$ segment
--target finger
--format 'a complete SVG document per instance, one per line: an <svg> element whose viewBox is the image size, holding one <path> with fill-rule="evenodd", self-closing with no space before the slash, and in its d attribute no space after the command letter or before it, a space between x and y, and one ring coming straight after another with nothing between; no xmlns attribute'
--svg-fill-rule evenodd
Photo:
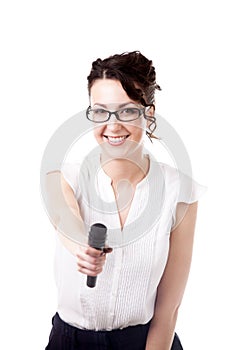
<svg viewBox="0 0 233 350"><path fill-rule="evenodd" d="M88 276L94 277L98 275L101 271L99 273L98 271L96 272L91 271L87 269L78 267L78 270L79 272Z"/></svg>
<svg viewBox="0 0 233 350"><path fill-rule="evenodd" d="M106 259L104 256L97 261L92 262L85 259L78 259L77 264L78 266L86 268L93 271L96 271L102 268Z"/></svg>
<svg viewBox="0 0 233 350"><path fill-rule="evenodd" d="M101 254L102 251L89 246L88 245L85 249L84 247L84 253L91 256L95 258L98 258Z"/></svg>
<svg viewBox="0 0 233 350"><path fill-rule="evenodd" d="M106 256L106 254L110 253L114 250L112 248L106 247L104 248L103 249L101 255L102 256Z"/></svg>
<svg viewBox="0 0 233 350"><path fill-rule="evenodd" d="M106 259L106 257L101 254L103 252L100 252L100 256L96 257L93 257L87 254L82 252L78 252L76 255L79 260L79 261L88 262L89 264L96 265L103 265Z"/></svg>
<svg viewBox="0 0 233 350"><path fill-rule="evenodd" d="M103 250L103 252L107 254L108 253L110 253L114 250L112 248L108 247L104 247Z"/></svg>
<svg viewBox="0 0 233 350"><path fill-rule="evenodd" d="M77 264L78 266L77 268L79 272L80 272L89 276L96 276L100 273L102 272L102 267L96 267L93 271L92 267L91 269L81 264Z"/></svg>

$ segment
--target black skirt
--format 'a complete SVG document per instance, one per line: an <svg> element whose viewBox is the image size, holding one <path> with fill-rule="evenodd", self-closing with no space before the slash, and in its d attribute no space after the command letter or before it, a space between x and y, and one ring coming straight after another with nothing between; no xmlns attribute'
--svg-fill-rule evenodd
<svg viewBox="0 0 233 350"><path fill-rule="evenodd" d="M66 323L59 317L58 313L56 313L52 320L53 326L50 335L48 344L45 350L145 350L147 335L150 326L150 322L144 325L131 326L126 328L109 331L94 331L78 329ZM171 350L183 350L183 348L177 334L175 334Z"/></svg>

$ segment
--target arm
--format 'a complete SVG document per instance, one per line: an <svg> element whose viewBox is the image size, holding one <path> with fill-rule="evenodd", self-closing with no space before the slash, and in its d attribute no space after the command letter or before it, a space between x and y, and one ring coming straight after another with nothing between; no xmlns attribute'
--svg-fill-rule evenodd
<svg viewBox="0 0 233 350"><path fill-rule="evenodd" d="M46 177L47 202L46 203L47 208L50 219L53 225L58 232L60 238L65 247L75 256L76 252L77 244L67 237L76 237L78 232L78 237L83 239L83 242L85 242L85 229L83 221L80 212L78 204L73 191L69 184L65 180L61 172L59 171L54 171L47 174Z"/></svg>
<svg viewBox="0 0 233 350"><path fill-rule="evenodd" d="M146 350L170 350L174 335L174 331L178 314L178 310L182 300L189 273L191 262L197 208L197 202L189 205L182 203L178 204L177 213L177 221L179 224L171 233L169 254L167 264L165 270L158 287L154 313L150 326L147 338ZM184 212L184 206L186 206L187 210L184 218L180 221L182 213Z"/></svg>
<svg viewBox="0 0 233 350"><path fill-rule="evenodd" d="M72 189L65 179L60 171L54 171L47 174L46 181L47 199L46 204L49 216L52 223L56 230L63 245L72 255L77 256L77 261L78 271L79 271L90 276L95 276L101 272L106 259L106 255L102 255L100 251L90 247L86 244L87 237L84 224L80 212L78 202ZM82 241L83 245L76 243L68 237L75 237L78 231L78 238ZM111 252L112 248L106 248L105 253Z"/></svg>

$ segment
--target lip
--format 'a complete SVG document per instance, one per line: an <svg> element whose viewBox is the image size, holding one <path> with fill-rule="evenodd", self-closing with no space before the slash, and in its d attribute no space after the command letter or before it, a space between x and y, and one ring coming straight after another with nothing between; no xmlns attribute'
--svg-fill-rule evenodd
<svg viewBox="0 0 233 350"><path fill-rule="evenodd" d="M114 134L114 136L108 135L103 135L103 137L110 145L115 146L119 146L123 144L124 144L124 143L129 136L130 135L119 135L115 136Z"/></svg>

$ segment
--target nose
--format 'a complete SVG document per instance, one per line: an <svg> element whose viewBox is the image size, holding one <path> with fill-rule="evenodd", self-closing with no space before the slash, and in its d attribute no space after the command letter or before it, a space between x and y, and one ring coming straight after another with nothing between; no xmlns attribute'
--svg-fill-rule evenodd
<svg viewBox="0 0 233 350"><path fill-rule="evenodd" d="M110 120L108 121L106 126L108 130L113 131L119 131L122 127L121 123L117 120L116 116L112 114Z"/></svg>

